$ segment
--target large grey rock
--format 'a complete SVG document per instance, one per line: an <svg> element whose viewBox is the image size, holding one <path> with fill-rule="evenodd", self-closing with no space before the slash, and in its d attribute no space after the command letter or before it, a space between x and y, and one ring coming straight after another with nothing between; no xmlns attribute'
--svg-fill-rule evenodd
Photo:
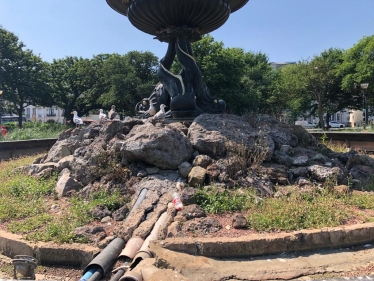
<svg viewBox="0 0 374 281"><path fill-rule="evenodd" d="M254 123L254 124L263 131L269 134L273 140L275 145L275 149L279 150L282 145L289 145L293 147L297 146L299 143L299 138L294 134L302 134L297 131L306 132L305 130L296 126L289 125L282 123L275 119L267 115L259 115ZM314 137L307 133L309 139L307 142L313 141Z"/></svg>
<svg viewBox="0 0 374 281"><path fill-rule="evenodd" d="M162 169L176 169L183 162L190 158L193 151L192 146L187 137L182 134L179 130L169 126L155 126L150 123L146 123L142 125L135 126L128 135L121 149L121 155L131 162L144 162L150 165L153 165Z"/></svg>
<svg viewBox="0 0 374 281"><path fill-rule="evenodd" d="M271 182L273 182L275 184L280 184L284 185L289 183L289 174L286 166L270 163L268 164L264 164L263 169L263 173L267 174Z"/></svg>
<svg viewBox="0 0 374 281"><path fill-rule="evenodd" d="M59 168L60 171L66 168L69 168L70 167L70 163L73 161L74 157L73 155L69 155L69 156L64 157L58 161L60 162L56 163L58 164Z"/></svg>
<svg viewBox="0 0 374 281"><path fill-rule="evenodd" d="M311 177L319 182L325 182L329 180L333 182L333 183L342 184L347 184L347 181L348 175L346 171L339 167L327 167L319 165L313 165L308 167L308 170L311 175Z"/></svg>
<svg viewBox="0 0 374 281"><path fill-rule="evenodd" d="M57 162L61 159L65 157L73 154L75 150L81 146L80 142L73 137L74 138L63 139L65 140L58 141L53 145L44 161L44 163L49 162Z"/></svg>
<svg viewBox="0 0 374 281"><path fill-rule="evenodd" d="M207 155L215 159L224 157L228 154L236 154L241 150L246 150L264 155L264 160L270 160L274 150L274 142L269 136L269 135L254 128L242 117L224 114L220 115L208 114L203 114L196 118L189 128L188 132L188 136L195 149L201 154Z"/></svg>
<svg viewBox="0 0 374 281"><path fill-rule="evenodd" d="M370 167L374 168L374 159L369 156L369 155L351 154L348 159L347 163L346 164L347 169L351 170L350 169L358 165L370 166Z"/></svg>
<svg viewBox="0 0 374 281"><path fill-rule="evenodd" d="M82 188L82 185L75 181L68 173L64 173L60 178L57 183L55 189L59 198L64 197L69 193L67 192L74 190L78 190Z"/></svg>
<svg viewBox="0 0 374 281"><path fill-rule="evenodd" d="M39 173L43 171L44 170L48 169L57 170L58 166L56 163L52 162L46 162L48 163L38 164L32 164L28 166L28 174L30 175L34 175Z"/></svg>
<svg viewBox="0 0 374 281"><path fill-rule="evenodd" d="M370 167L371 166L358 165L356 166L355 166L349 171L353 179L357 180L359 181L361 185L363 185L367 183L372 179L374 172L374 168Z"/></svg>

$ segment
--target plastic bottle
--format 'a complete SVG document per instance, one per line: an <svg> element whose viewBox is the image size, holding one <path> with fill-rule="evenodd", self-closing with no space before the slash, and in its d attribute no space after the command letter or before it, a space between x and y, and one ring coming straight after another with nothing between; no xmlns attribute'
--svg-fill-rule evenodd
<svg viewBox="0 0 374 281"><path fill-rule="evenodd" d="M178 192L174 192L173 197L173 203L175 208L179 211L183 208L183 204L181 200L180 196Z"/></svg>

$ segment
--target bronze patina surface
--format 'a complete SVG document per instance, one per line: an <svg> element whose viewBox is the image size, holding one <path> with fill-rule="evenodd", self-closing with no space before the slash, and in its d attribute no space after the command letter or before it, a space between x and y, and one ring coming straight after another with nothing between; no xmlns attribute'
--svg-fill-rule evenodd
<svg viewBox="0 0 374 281"><path fill-rule="evenodd" d="M156 36L165 29L175 27L180 27L184 26L198 30L201 35L211 32L223 25L228 19L230 14L236 11L245 5L249 0L160 0L106 0L110 7L129 18L130 22L138 29L146 33Z"/></svg>
<svg viewBox="0 0 374 281"><path fill-rule="evenodd" d="M145 98L134 107L139 118L147 118L154 115L161 107L170 109L170 114L162 112L165 116L171 116L175 118L193 118L204 113L224 113L227 104L222 100L212 95L202 78L202 74L194 59L191 43L200 40L204 34L214 31L225 23L231 14L244 6L249 0L106 0L109 6L119 13L128 17L131 24L140 30L153 36L160 41L168 43L168 48L164 57L160 60L160 64L157 72L160 82L151 94L149 98ZM178 74L171 73L171 66L176 56L183 67Z"/></svg>

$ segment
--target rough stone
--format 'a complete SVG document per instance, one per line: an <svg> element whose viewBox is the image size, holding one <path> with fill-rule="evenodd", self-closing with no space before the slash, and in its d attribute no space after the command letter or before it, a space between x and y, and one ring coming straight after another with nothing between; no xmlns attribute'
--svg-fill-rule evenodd
<svg viewBox="0 0 374 281"><path fill-rule="evenodd" d="M46 169L48 169L57 170L58 166L56 163L50 162L46 162L48 163L37 164L33 164L29 165L28 170L28 174L30 175L34 175L39 173Z"/></svg>
<svg viewBox="0 0 374 281"><path fill-rule="evenodd" d="M190 204L192 205L183 206L185 207L179 212L179 215L183 216L188 220L190 220L196 218L206 217L205 211L198 205L194 204Z"/></svg>
<svg viewBox="0 0 374 281"><path fill-rule="evenodd" d="M237 214L233 217L232 222L232 224L235 229L237 229L246 228L248 225L248 223L245 217L241 214Z"/></svg>
<svg viewBox="0 0 374 281"><path fill-rule="evenodd" d="M71 191L74 190L78 190L82 188L82 185L76 181L73 177L71 177L69 173L64 173L59 179L56 185L55 189L57 194L59 198L64 197Z"/></svg>
<svg viewBox="0 0 374 281"><path fill-rule="evenodd" d="M361 185L364 185L371 181L372 178L374 173L374 168L373 168L369 166L359 165L357 165L352 168L349 171L353 178L359 181Z"/></svg>
<svg viewBox="0 0 374 281"><path fill-rule="evenodd" d="M191 164L188 162L184 162L180 164L178 168L179 170L180 175L184 178L187 178L192 168Z"/></svg>
<svg viewBox="0 0 374 281"><path fill-rule="evenodd" d="M307 155L299 155L301 156L297 156L293 158L292 163L293 165L298 166L306 166L308 162L309 159Z"/></svg>
<svg viewBox="0 0 374 281"><path fill-rule="evenodd" d="M206 169L202 168L203 167L196 166L191 169L191 171L188 176L188 184L193 187L195 187L203 185L205 181L206 173Z"/></svg>
<svg viewBox="0 0 374 281"><path fill-rule="evenodd" d="M268 135L262 134L256 129L255 129L242 117L224 114L220 115L208 114L203 114L196 118L189 128L188 136L195 149L197 149L200 154L207 155L214 159L225 157L229 151L237 149L243 146L250 150L254 150L254 147L259 148L264 153L267 160L270 160L274 150L274 142ZM258 142L259 139L261 143Z"/></svg>
<svg viewBox="0 0 374 281"><path fill-rule="evenodd" d="M195 157L193 161L192 166L199 166L206 169L211 163L212 163L213 159L207 155L199 155Z"/></svg>
<svg viewBox="0 0 374 281"><path fill-rule="evenodd" d="M190 158L193 151L192 146L187 137L182 134L179 130L168 126L162 127L155 126L150 123L145 123L147 124L135 126L128 135L121 149L121 155L131 162L137 162L141 161L154 166L164 169L175 169L183 162Z"/></svg>
<svg viewBox="0 0 374 281"><path fill-rule="evenodd" d="M171 238L172 237L183 237L184 235L182 231L181 223L176 221L174 222L172 222L168 228L167 233L167 237Z"/></svg>
<svg viewBox="0 0 374 281"><path fill-rule="evenodd" d="M188 221L184 223L182 227L183 231L192 232L197 232L201 234L207 234L211 233L216 232L222 228L222 226L216 219L209 217L205 217L207 218L196 218Z"/></svg>
<svg viewBox="0 0 374 281"><path fill-rule="evenodd" d="M73 154L75 150L81 146L80 142L74 138L68 138L70 139L66 139L59 141L58 141L53 145L44 161L44 163L49 162L58 162L60 159Z"/></svg>
<svg viewBox="0 0 374 281"><path fill-rule="evenodd" d="M111 212L103 205L97 205L97 206L90 210L89 212L93 218L102 219L108 216L110 217L111 216Z"/></svg>
<svg viewBox="0 0 374 281"><path fill-rule="evenodd" d="M80 237L84 237L91 241L92 242L97 242L103 240L107 235L104 228L101 226L82 226L84 227L79 227L74 230L74 234Z"/></svg>
<svg viewBox="0 0 374 281"><path fill-rule="evenodd" d="M196 197L197 189L189 186L188 186L184 188L181 193L181 200L184 205L196 204Z"/></svg>
<svg viewBox="0 0 374 281"><path fill-rule="evenodd" d="M129 211L129 209L127 205L125 205L123 206L117 210L112 213L112 216L115 221L120 221L124 220L127 215L128 215Z"/></svg>
<svg viewBox="0 0 374 281"><path fill-rule="evenodd" d="M325 182L328 180L335 181L339 184L347 184L347 174L344 170L339 167L334 167L332 168L326 167L319 165L313 165L308 167L308 170L313 178L320 182Z"/></svg>

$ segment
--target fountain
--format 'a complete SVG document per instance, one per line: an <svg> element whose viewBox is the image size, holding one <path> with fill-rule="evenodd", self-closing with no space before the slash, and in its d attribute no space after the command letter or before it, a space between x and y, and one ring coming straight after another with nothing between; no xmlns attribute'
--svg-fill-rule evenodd
<svg viewBox="0 0 374 281"><path fill-rule="evenodd" d="M193 56L191 43L200 40L204 34L214 31L225 23L231 14L244 6L249 0L106 0L110 7L123 15L127 16L132 25L144 32L153 36L160 41L168 43L167 51L164 57L160 60L160 64L157 72L160 82L148 98L144 99L136 105L135 109L139 117L145 116L143 112L147 112L151 105L158 111L162 103L170 109L172 117L178 119L193 118L203 113L224 113L226 106L225 102L211 95L207 86L203 81L201 72ZM176 55L183 68L179 74L173 74L170 69Z"/></svg>

